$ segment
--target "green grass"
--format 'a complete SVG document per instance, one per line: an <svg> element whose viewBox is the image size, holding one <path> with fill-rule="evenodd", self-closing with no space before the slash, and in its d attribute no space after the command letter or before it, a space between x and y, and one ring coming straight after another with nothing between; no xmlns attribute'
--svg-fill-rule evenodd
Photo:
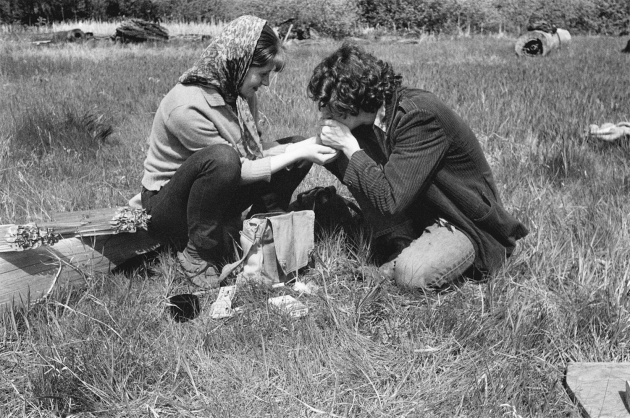
<svg viewBox="0 0 630 418"><path fill-rule="evenodd" d="M6 24L0 24L0 35L11 35L20 36L40 34L76 29L80 29L84 32L90 32L96 37L108 37L114 35L117 29L123 21L102 21L91 19L89 20L83 20L59 22L54 22L50 25L34 26L28 27ZM223 29L224 23L220 21L212 21L208 23L201 23L177 21L169 21L160 23L168 32L170 37L178 37L184 35L206 35L215 36Z"/></svg>
<svg viewBox="0 0 630 418"><path fill-rule="evenodd" d="M476 132L492 165L505 206L532 229L504 268L485 284L469 284L444 295L407 292L373 278L364 245L354 252L347 249L342 235L327 237L316 246L321 261L301 279L320 286L315 295L298 295L290 288L273 290L273 294L293 294L310 307L309 316L298 321L283 317L266 308L266 291L246 288L236 297L245 310L230 320L214 321L207 315L212 296L204 297L201 317L184 324L174 323L165 311L167 296L190 291L169 253L163 253L130 273L88 277L85 288L58 289L48 300L29 309L4 313L0 320L0 416L152 417L267 416L577 417L580 413L563 388L564 372L569 361L629 361L630 327L629 303L630 239L627 216L630 211L628 162L630 149L625 143L602 144L585 136L588 125L629 120L630 56L621 54L622 38L575 38L570 48L541 59L517 59L511 38L427 39L416 45L370 44L367 48L396 66L408 84L433 91L461 114ZM0 216L0 224L48 219L52 213L125 204L139 189L147 137L158 102L202 51L200 43L144 47L103 44L36 47L22 42L0 41ZM289 50L288 66L260 96L266 138L316 133L316 111L306 96L306 84L313 67L338 44L328 43ZM325 170L314 170L299 190L333 183L346 192Z"/></svg>

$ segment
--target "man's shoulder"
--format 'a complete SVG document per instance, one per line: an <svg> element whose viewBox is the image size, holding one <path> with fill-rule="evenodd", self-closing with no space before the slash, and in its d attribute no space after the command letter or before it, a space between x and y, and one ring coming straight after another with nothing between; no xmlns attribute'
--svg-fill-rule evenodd
<svg viewBox="0 0 630 418"><path fill-rule="evenodd" d="M399 102L398 104L406 113L414 110L423 110L429 112L433 112L442 106L442 102L432 93L426 90L417 88L404 88L399 91Z"/></svg>

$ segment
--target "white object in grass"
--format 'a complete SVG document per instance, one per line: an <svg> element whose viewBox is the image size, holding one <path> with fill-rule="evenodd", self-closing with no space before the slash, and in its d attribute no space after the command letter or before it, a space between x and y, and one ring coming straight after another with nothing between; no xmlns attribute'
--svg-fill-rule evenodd
<svg viewBox="0 0 630 418"><path fill-rule="evenodd" d="M288 295L284 295L271 298L268 301L269 304L274 306L282 312L288 314L292 317L298 318L304 316L308 314L308 307L293 297Z"/></svg>
<svg viewBox="0 0 630 418"><path fill-rule="evenodd" d="M234 315L234 311L232 308L232 301L235 291L234 286L224 286L226 287L221 287L216 300L211 306L210 310L211 318L214 319L219 319L228 318Z"/></svg>

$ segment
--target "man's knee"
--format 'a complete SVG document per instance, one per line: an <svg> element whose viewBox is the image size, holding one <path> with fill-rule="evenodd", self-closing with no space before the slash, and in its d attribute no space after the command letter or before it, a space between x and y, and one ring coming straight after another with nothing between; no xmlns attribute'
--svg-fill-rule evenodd
<svg viewBox="0 0 630 418"><path fill-rule="evenodd" d="M393 272L394 278L398 286L409 288L437 289L453 283L463 277L464 273L469 269L474 259L474 254L464 255L456 260L431 260L423 259L417 254L408 254L404 255L402 254L394 261Z"/></svg>
<svg viewBox="0 0 630 418"><path fill-rule="evenodd" d="M406 248L400 254L389 266L391 273L399 286L411 288L440 288L460 279L463 275L473 264L475 257L475 250L469 239L462 233L453 227L451 231L447 228L433 226L419 238L415 240Z"/></svg>

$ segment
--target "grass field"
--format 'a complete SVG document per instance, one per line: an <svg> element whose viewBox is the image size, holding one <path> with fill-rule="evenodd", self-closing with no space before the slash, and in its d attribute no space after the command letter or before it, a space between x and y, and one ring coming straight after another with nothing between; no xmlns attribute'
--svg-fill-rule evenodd
<svg viewBox="0 0 630 418"><path fill-rule="evenodd" d="M587 125L630 120L630 55L618 53L625 44L621 38L574 38L571 47L542 59L518 59L513 52L514 38L439 39L430 37L417 44L370 44L365 47L393 63L408 84L433 91L461 114L476 132L492 165L505 206L531 229L503 270L485 284L470 284L441 295L406 292L365 274L366 250L349 251L341 235L332 236L318 243L319 264L301 279L318 285L318 293L299 295L290 288L273 290L273 294L293 294L311 308L308 317L294 321L266 309L266 293L256 288L239 293L237 303L246 308L231 320L215 321L203 310L199 318L183 324L173 322L165 311L167 296L189 291L170 253L162 253L131 273L88 277L86 288L57 290L44 304L0 316L0 417L259 417L341 416L372 417L578 417L579 411L563 388L564 371L570 361L630 361L630 232L627 221L630 210L630 147L623 143L600 143L586 136ZM155 46L123 46L106 43L35 47L23 41L2 40L0 50L0 224L47 219L53 212L122 205L139 190L147 138L154 113L162 97L202 51L202 43ZM288 65L260 95L266 138L315 133L316 112L304 89L312 69L337 43L290 48ZM336 183L324 170L314 170L300 189Z"/></svg>
<svg viewBox="0 0 630 418"><path fill-rule="evenodd" d="M49 25L25 27L13 25L0 24L0 34L6 38L10 35L15 35L17 38L27 34L43 34L53 32L79 29L85 32L90 32L96 37L107 37L115 34L116 28L120 26L122 22L110 21L86 20L77 21L55 22ZM174 37L191 34L216 36L223 29L224 23L219 21L214 21L206 23L202 22L198 23L192 22L168 21L159 24L168 31L169 36Z"/></svg>

